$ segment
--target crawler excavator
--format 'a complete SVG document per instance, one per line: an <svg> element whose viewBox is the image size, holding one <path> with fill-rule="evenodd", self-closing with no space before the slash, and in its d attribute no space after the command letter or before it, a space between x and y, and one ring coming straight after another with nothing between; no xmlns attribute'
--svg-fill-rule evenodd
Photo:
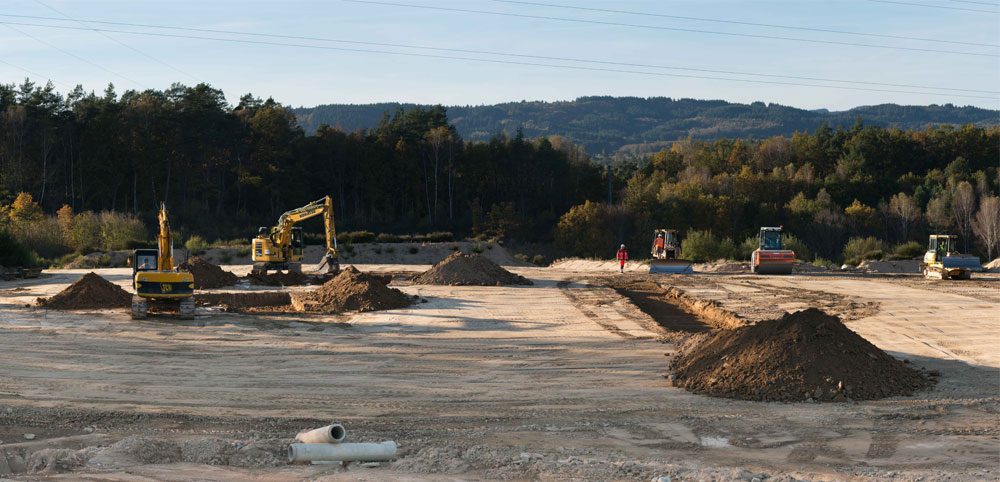
<svg viewBox="0 0 1000 482"><path fill-rule="evenodd" d="M266 275L268 271L301 272L301 261L304 255L304 240L301 228L293 225L303 220L320 215L324 215L324 222L326 238L326 253L323 260L316 269L323 272L324 266L327 273L339 272L339 263L337 251L334 221L333 205L331 197L327 196L301 207L285 212L280 216L276 226L259 228L258 236L252 240L252 258L253 262L252 275Z"/></svg>
<svg viewBox="0 0 1000 482"><path fill-rule="evenodd" d="M133 269L133 287L136 293L133 297L131 307L131 315L133 319L145 319L150 306L177 311L181 319L193 319L195 310L194 299L194 279L192 273L178 270L174 267L173 248L173 239L167 217L166 203L161 203L159 214L159 232L157 236L157 249L136 249L128 260Z"/></svg>

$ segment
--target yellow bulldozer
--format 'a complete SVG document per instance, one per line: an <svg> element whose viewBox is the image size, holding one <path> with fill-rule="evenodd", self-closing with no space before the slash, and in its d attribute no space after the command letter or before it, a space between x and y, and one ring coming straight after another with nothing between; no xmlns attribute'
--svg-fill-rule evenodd
<svg viewBox="0 0 1000 482"><path fill-rule="evenodd" d="M979 258L974 256L959 254L955 245L958 237L954 235L930 235L928 249L924 256L921 266L923 276L927 278L944 279L970 279L972 271L983 271Z"/></svg>
<svg viewBox="0 0 1000 482"><path fill-rule="evenodd" d="M654 231L651 252L650 268L649 273L654 274L689 274L693 273L692 262L690 261L679 259L680 251L680 244L677 231L669 229L658 229Z"/></svg>
<svg viewBox="0 0 1000 482"><path fill-rule="evenodd" d="M170 230L165 203L161 203L159 214L159 231L157 237L157 249L135 249L128 262L133 268L133 288L136 294L132 298L131 313L132 319L145 319L150 307L163 308L176 311L181 319L193 319L195 311L194 298L194 279L192 273L178 270L174 267L173 246L173 237Z"/></svg>
<svg viewBox="0 0 1000 482"><path fill-rule="evenodd" d="M301 207L283 213L274 227L259 227L258 235L252 241L252 275L266 275L268 271L301 272L301 261L304 256L304 236L301 228L294 225L300 221L323 214L326 239L326 253L315 271L331 273L339 272L339 268L332 199L328 196Z"/></svg>

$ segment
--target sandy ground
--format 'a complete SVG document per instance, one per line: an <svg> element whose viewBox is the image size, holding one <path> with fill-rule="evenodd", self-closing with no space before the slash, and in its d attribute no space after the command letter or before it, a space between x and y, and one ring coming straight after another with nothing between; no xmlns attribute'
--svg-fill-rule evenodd
<svg viewBox="0 0 1000 482"><path fill-rule="evenodd" d="M291 438L298 430L337 420L348 428L348 441L396 440L401 449L395 462L360 466L214 466L185 462L168 463L115 461L111 466L77 468L64 473L7 474L17 480L182 480L644 480L667 475L673 480L943 480L996 480L1000 465L1000 276L984 276L970 282L925 282L917 278L822 274L763 277L725 274L653 277L656 283L682 289L690 296L712 300L749 321L812 305L843 314L849 326L881 348L919 368L941 372L939 384L914 396L859 403L765 403L716 399L673 388L665 378L674 345L666 341L665 330L613 289L601 286L603 276L645 277L640 273L619 275L602 266L582 262L553 268L511 268L535 281L535 286L499 287L416 286L401 279L393 285L429 301L404 310L335 316L240 314L200 308L193 322L164 317L136 322L123 311L57 312L31 308L35 297L55 294L87 270L48 271L41 279L0 283L0 476L23 455L45 448L101 447L135 434L173 441L215 437L242 442ZM427 268L420 265L358 265L360 269L399 273ZM105 269L98 274L129 288L129 270Z"/></svg>

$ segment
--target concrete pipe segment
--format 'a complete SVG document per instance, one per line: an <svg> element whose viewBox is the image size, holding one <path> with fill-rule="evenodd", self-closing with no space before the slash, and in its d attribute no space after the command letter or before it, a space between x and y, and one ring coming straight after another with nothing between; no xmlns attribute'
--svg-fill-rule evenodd
<svg viewBox="0 0 1000 482"><path fill-rule="evenodd" d="M308 431L303 431L297 434L295 438L298 442L307 443L321 443L334 444L342 442L346 436L346 431L342 425L338 424L332 424L327 426Z"/></svg>
<svg viewBox="0 0 1000 482"><path fill-rule="evenodd" d="M396 443L392 441L377 443L343 443L337 444L315 443L294 443L289 445L288 452L289 463L307 463L315 461L389 461L395 456L397 448Z"/></svg>

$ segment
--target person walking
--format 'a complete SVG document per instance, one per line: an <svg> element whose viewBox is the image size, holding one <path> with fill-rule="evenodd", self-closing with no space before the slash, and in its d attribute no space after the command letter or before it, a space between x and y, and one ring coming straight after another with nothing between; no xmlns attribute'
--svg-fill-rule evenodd
<svg viewBox="0 0 1000 482"><path fill-rule="evenodd" d="M620 272L623 273L624 271L624 265L628 258L628 254L625 248L625 244L621 244L620 248L617 253L617 258L620 264Z"/></svg>

